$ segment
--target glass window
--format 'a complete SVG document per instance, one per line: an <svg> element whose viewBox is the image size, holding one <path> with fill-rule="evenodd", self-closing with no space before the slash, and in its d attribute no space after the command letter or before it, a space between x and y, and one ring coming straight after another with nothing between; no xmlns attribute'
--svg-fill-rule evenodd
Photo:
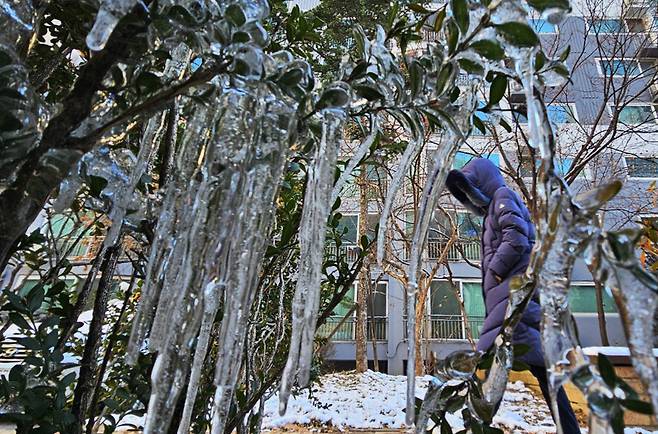
<svg viewBox="0 0 658 434"><path fill-rule="evenodd" d="M613 60L599 60L600 64L602 73L607 76L637 76L640 72L639 63L635 60L611 59Z"/></svg>
<svg viewBox="0 0 658 434"><path fill-rule="evenodd" d="M384 282L379 282L373 290L372 296L368 297L367 303L368 309L368 316L373 317L386 317L387 313L387 284Z"/></svg>
<svg viewBox="0 0 658 434"><path fill-rule="evenodd" d="M483 221L482 217L474 215L470 213L464 212L457 213L457 217L456 221L458 225L458 231L460 238L472 239L471 238L479 239L480 235L482 231L482 225Z"/></svg>
<svg viewBox="0 0 658 434"><path fill-rule="evenodd" d="M457 298L458 288L452 286L449 282L445 281L434 280L431 284L431 315L460 315L461 313L458 299Z"/></svg>
<svg viewBox="0 0 658 434"><path fill-rule="evenodd" d="M464 304L465 310L468 320L471 335L474 339L478 339L484 318L486 315L486 310L482 292L482 288L480 283L470 282L463 282L462 285Z"/></svg>
<svg viewBox="0 0 658 434"><path fill-rule="evenodd" d="M592 32L597 33L615 33L626 32L625 27L623 21L620 19L595 19L590 21L591 28Z"/></svg>
<svg viewBox="0 0 658 434"><path fill-rule="evenodd" d="M575 313L597 313L596 291L594 286L584 285L575 285L570 288L569 295L569 302L571 310ZM603 304L605 312L613 313L616 312L616 307L612 299L604 289L603 292Z"/></svg>
<svg viewBox="0 0 658 434"><path fill-rule="evenodd" d="M642 178L658 178L658 158L625 157L629 177Z"/></svg>
<svg viewBox="0 0 658 434"><path fill-rule="evenodd" d="M461 169L470 161L475 158L486 158L493 162L497 166L499 166L499 155L495 154L483 155L481 156L461 151L457 153L453 162L453 169Z"/></svg>
<svg viewBox="0 0 658 434"><path fill-rule="evenodd" d="M576 122L574 110L573 106L566 104L551 104L547 106L547 114L551 122L555 124L573 123Z"/></svg>
<svg viewBox="0 0 658 434"><path fill-rule="evenodd" d="M342 318L351 310L354 305L355 287L354 283L351 288L337 306L333 309L332 315Z"/></svg>
<svg viewBox="0 0 658 434"><path fill-rule="evenodd" d="M342 239L343 243L348 244L357 244L358 228L358 215L343 215L337 228L338 232L343 234Z"/></svg>
<svg viewBox="0 0 658 434"><path fill-rule="evenodd" d="M619 109L619 121L624 124L631 125L638 125L650 122L656 122L654 111L650 105L634 105L632 106L626 106Z"/></svg>
<svg viewBox="0 0 658 434"><path fill-rule="evenodd" d="M552 24L546 20L542 19L531 19L531 26L534 28L535 32L540 34L545 33L556 33L557 29L556 25Z"/></svg>

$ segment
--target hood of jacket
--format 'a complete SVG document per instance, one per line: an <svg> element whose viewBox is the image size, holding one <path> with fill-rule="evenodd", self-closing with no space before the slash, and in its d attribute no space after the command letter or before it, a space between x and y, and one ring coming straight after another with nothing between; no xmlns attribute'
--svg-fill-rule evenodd
<svg viewBox="0 0 658 434"><path fill-rule="evenodd" d="M451 170L447 176L446 184L451 194L465 207L472 212L481 216L485 215L489 204L497 190L502 187L506 186L503 176L498 167L488 159L482 158L478 158L472 160L459 170Z"/></svg>

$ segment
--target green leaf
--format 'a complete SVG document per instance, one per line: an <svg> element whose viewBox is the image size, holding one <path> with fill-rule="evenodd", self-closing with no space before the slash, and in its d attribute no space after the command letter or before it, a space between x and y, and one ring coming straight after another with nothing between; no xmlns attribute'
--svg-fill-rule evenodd
<svg viewBox="0 0 658 434"><path fill-rule="evenodd" d="M614 388L616 384L616 375L614 367L606 355L599 353L598 356L598 366L601 376L605 382L609 387Z"/></svg>
<svg viewBox="0 0 658 434"><path fill-rule="evenodd" d="M366 61L362 60L360 60L356 65L352 71L348 79L349 80L351 81L360 78L361 78L366 75L365 74L369 65Z"/></svg>
<svg viewBox="0 0 658 434"><path fill-rule="evenodd" d="M619 406L615 406L613 413L612 411L611 425L612 429L615 434L624 434L624 419L623 410Z"/></svg>
<svg viewBox="0 0 658 434"><path fill-rule="evenodd" d="M27 321L20 313L16 312L10 312L9 314L9 318L10 322L14 324L20 328L24 330L31 330L32 328Z"/></svg>
<svg viewBox="0 0 658 434"><path fill-rule="evenodd" d="M513 132L512 131L512 129L508 122L503 119L500 119L499 124L509 133Z"/></svg>
<svg viewBox="0 0 658 434"><path fill-rule="evenodd" d="M304 76L304 71L300 68L292 68L284 73L278 81L281 84L285 86L291 87L299 84Z"/></svg>
<svg viewBox="0 0 658 434"><path fill-rule="evenodd" d="M473 123L476 128L483 134L486 134L486 129L485 125L482 120L478 117L474 115L473 118Z"/></svg>
<svg viewBox="0 0 658 434"><path fill-rule="evenodd" d="M442 95L449 88L450 80L453 74L454 66L452 63L448 63L443 66L438 75L436 89L437 87L437 94Z"/></svg>
<svg viewBox="0 0 658 434"><path fill-rule="evenodd" d="M357 95L366 99L369 101L379 100L385 97L379 90L374 87L370 85L358 85L353 87Z"/></svg>
<svg viewBox="0 0 658 434"><path fill-rule="evenodd" d="M432 12L423 6L420 4L415 3L411 3L408 5L411 10L417 13L426 14L428 14Z"/></svg>
<svg viewBox="0 0 658 434"><path fill-rule="evenodd" d="M105 178L100 177L92 175L89 177L88 184L91 196L98 198L105 187L107 186L108 182Z"/></svg>
<svg viewBox="0 0 658 434"><path fill-rule="evenodd" d="M13 99L20 99L18 100L25 99L25 98L22 94L14 89L7 88L3 88L1 89L0 90L0 97L3 97Z"/></svg>
<svg viewBox="0 0 658 434"><path fill-rule="evenodd" d="M545 55L542 51L538 51L535 56L535 70L539 70L545 65L546 61L547 60Z"/></svg>
<svg viewBox="0 0 658 434"><path fill-rule="evenodd" d="M484 75L484 70L483 66L476 62L465 58L457 60L461 68L468 73L473 74L480 75Z"/></svg>
<svg viewBox="0 0 658 434"><path fill-rule="evenodd" d="M155 91L162 86L159 77L153 73L149 72L142 72L137 78L135 82L139 92L142 94L149 94Z"/></svg>
<svg viewBox="0 0 658 434"><path fill-rule="evenodd" d="M622 399L621 402L622 406L627 409L633 411L637 413L648 415L652 415L654 413L651 403L636 399Z"/></svg>
<svg viewBox="0 0 658 434"><path fill-rule="evenodd" d="M453 431L449 423L446 419L443 419L442 423L441 424L441 428L440 430L441 434L453 434Z"/></svg>
<svg viewBox="0 0 658 434"><path fill-rule="evenodd" d="M561 9L570 12L571 8L568 0L528 0L527 3L534 9L540 12L542 12L548 9Z"/></svg>
<svg viewBox="0 0 658 434"><path fill-rule="evenodd" d="M22 124L20 120L16 118L13 114L6 110L2 110L0 113L0 132L5 131L5 132L14 131L18 130L22 128Z"/></svg>
<svg viewBox="0 0 658 434"><path fill-rule="evenodd" d="M32 312L36 312L41 306L43 302L45 294L45 291L42 285L36 285L30 292L27 297L28 309Z"/></svg>
<svg viewBox="0 0 658 434"><path fill-rule="evenodd" d="M411 87L411 93L414 98L419 95L423 88L424 69L417 60L412 60L409 66L410 81Z"/></svg>
<svg viewBox="0 0 658 434"><path fill-rule="evenodd" d="M441 10L439 10L437 14L434 22L433 29L435 32L439 32L441 29L443 25L444 21L446 17L446 10L444 6Z"/></svg>
<svg viewBox="0 0 658 434"><path fill-rule="evenodd" d="M488 59L493 60L502 60L505 55L504 51L500 44L496 41L492 40L482 39L472 43L469 48L473 50L482 56Z"/></svg>
<svg viewBox="0 0 658 434"><path fill-rule="evenodd" d="M567 59L570 53L571 48L570 45L567 45L567 46L560 55L559 58L559 59L561 62L565 62Z"/></svg>
<svg viewBox="0 0 658 434"><path fill-rule="evenodd" d="M34 338L30 337L26 337L22 338L16 338L16 342L20 345L27 349L34 350L38 350L42 347L41 346L38 340Z"/></svg>
<svg viewBox="0 0 658 434"><path fill-rule="evenodd" d="M466 34L468 30L469 26L469 14L468 5L466 0L451 0L450 3L453 16L462 34Z"/></svg>
<svg viewBox="0 0 658 434"><path fill-rule="evenodd" d="M446 38L448 45L448 53L453 55L456 49L459 38L459 29L454 19L446 19Z"/></svg>
<svg viewBox="0 0 658 434"><path fill-rule="evenodd" d="M240 5L233 3L226 8L225 15L226 20L233 25L239 27L246 23L246 17L245 13Z"/></svg>
<svg viewBox="0 0 658 434"><path fill-rule="evenodd" d="M539 41L538 37L532 28L528 24L516 22L509 22L501 24L495 26L499 34L509 42L514 45L520 47L533 47L538 45Z"/></svg>
<svg viewBox="0 0 658 434"><path fill-rule="evenodd" d="M490 86L488 106L492 106L498 104L505 94L507 90L507 85L508 81L506 76L502 74L498 74L493 80Z"/></svg>

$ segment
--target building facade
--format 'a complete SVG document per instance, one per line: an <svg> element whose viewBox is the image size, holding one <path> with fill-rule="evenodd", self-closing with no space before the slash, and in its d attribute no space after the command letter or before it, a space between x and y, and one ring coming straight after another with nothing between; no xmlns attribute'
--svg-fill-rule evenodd
<svg viewBox="0 0 658 434"><path fill-rule="evenodd" d="M655 106L658 87L656 68L656 4L638 2L589 5L586 1L574 4L574 13L558 26L538 18L532 23L539 34L547 56L557 57L569 45L571 50L565 61L572 73L570 83L547 88L544 96L557 138L557 166L576 192L585 191L615 179L623 180L623 190L600 212L601 225L611 230L654 221L658 215L655 184L658 179L658 119ZM432 351L442 358L454 350L473 348L485 313L482 298L479 237L481 222L444 194L433 219L423 255L423 268L428 278L421 344L425 357ZM391 374L403 374L407 355L405 324L404 271L417 199L433 150L430 140L427 152L420 158L415 172L410 174L394 208L392 236L386 253L394 259L384 266L371 269L373 283L368 301L368 361ZM527 200L532 201L535 164L525 141L525 99L520 88L512 84L498 114L477 113L488 128L485 132L475 131L456 158L452 168L460 168L475 156L488 158L501 168L509 184ZM569 300L583 346L597 346L602 344L595 286L590 272L581 257L574 270ZM329 363L342 368L353 367L356 353L355 342L354 290L318 332L331 339L324 356ZM347 188L341 207L345 235L342 248L352 259L356 258L359 221L365 214L358 200L360 188L354 185ZM378 220L381 201L386 194L387 180L395 169L372 166L366 177L375 192L368 191L368 227L372 228ZM626 345L623 330L613 299L604 290L603 295L606 329L610 345ZM511 133L490 125L493 116L501 116L514 126ZM432 43L433 32L427 32L424 44Z"/></svg>

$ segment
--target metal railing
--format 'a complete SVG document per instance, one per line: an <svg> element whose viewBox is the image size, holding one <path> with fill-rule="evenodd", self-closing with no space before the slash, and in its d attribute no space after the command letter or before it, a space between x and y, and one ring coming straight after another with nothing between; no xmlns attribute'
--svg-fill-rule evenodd
<svg viewBox="0 0 658 434"><path fill-rule="evenodd" d="M478 339L480 330L484 321L484 317L475 316L467 317L460 315L433 314L424 316L422 321L421 330L422 336L427 339L434 340L464 340L468 339L468 329L470 329L472 339ZM407 339L406 324L406 315L403 319L404 338Z"/></svg>
<svg viewBox="0 0 658 434"><path fill-rule="evenodd" d="M355 341L355 331L356 317L347 318L341 325L342 317L335 316L327 318L326 322L319 327L316 333L322 337L328 337L338 327L334 334L330 337L332 341ZM379 341L387 339L387 317L371 317L367 319L366 339L370 341L375 340Z"/></svg>
<svg viewBox="0 0 658 434"><path fill-rule="evenodd" d="M450 245L447 254L447 260L451 262L458 262L466 259L473 262L477 262L480 261L481 249L480 241L471 239L461 239ZM447 247L448 243L446 240L429 239L427 245L427 255L428 259L439 259L444 251Z"/></svg>
<svg viewBox="0 0 658 434"><path fill-rule="evenodd" d="M341 256L346 256L348 263L352 263L356 261L359 255L359 247L355 245L347 245L343 244L338 249L335 244L329 244L325 249L325 254L329 256L333 256L335 258L340 255Z"/></svg>

